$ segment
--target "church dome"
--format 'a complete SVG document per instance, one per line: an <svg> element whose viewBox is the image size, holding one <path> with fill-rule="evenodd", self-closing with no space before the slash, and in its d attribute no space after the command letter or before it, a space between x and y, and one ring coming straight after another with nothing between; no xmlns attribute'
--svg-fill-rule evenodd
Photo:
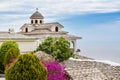
<svg viewBox="0 0 120 80"><path fill-rule="evenodd" d="M31 19L43 19L44 18L42 14L37 11L35 13L34 12L30 18Z"/></svg>

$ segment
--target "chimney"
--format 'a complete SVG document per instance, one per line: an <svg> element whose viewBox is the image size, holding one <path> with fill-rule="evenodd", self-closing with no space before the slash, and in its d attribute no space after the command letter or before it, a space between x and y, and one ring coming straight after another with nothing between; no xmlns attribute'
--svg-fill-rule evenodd
<svg viewBox="0 0 120 80"><path fill-rule="evenodd" d="M12 28L10 28L9 31L9 33L14 33L14 29Z"/></svg>

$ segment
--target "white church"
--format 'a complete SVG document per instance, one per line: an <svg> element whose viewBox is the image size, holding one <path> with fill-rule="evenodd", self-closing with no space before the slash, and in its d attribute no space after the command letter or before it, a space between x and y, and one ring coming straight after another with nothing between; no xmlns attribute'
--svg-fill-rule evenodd
<svg viewBox="0 0 120 80"><path fill-rule="evenodd" d="M3 41L10 40L15 40L18 44L21 52L27 52L34 51L44 39L45 39L50 36L53 37L63 37L67 39L71 44L74 51L75 53L76 51L76 41L77 39L81 39L81 37L79 37L72 35L68 34L68 32L61 30L65 27L64 26L57 22L49 23L44 23L44 17L40 12L39 13L37 9L36 12L33 13L30 17L30 23L24 24L23 25L20 29L21 29L21 31L16 33L15 34L14 29L9 29L8 32L2 31L0 33L0 45L1 45Z"/></svg>

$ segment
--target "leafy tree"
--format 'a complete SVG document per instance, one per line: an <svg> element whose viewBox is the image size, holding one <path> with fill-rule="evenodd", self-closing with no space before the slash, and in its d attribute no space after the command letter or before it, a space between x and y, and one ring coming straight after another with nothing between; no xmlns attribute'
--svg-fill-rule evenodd
<svg viewBox="0 0 120 80"><path fill-rule="evenodd" d="M17 42L15 41L4 41L1 46L0 49L0 73L4 73L4 60L6 52L11 48L15 48L19 49L18 46Z"/></svg>
<svg viewBox="0 0 120 80"><path fill-rule="evenodd" d="M47 53L52 55L55 59L57 59L62 62L62 61L66 60L73 55L73 52L70 48L70 43L64 38L63 37L57 38L48 37L48 38L43 41L36 50L37 51L43 51Z"/></svg>
<svg viewBox="0 0 120 80"><path fill-rule="evenodd" d="M45 66L44 66L36 55L29 53L27 54L23 54L19 56L17 60L13 63L11 65L8 69L7 68L5 72L6 78L6 80L47 80L47 70Z"/></svg>
<svg viewBox="0 0 120 80"><path fill-rule="evenodd" d="M73 52L70 47L70 44L65 38L62 37L58 38L58 39L55 44L55 46L56 50L53 52L55 57L57 58L55 59L60 59L58 60L62 61L66 60L73 55Z"/></svg>
<svg viewBox="0 0 120 80"><path fill-rule="evenodd" d="M38 51L43 51L47 53L48 54L52 54L51 51L52 53L54 49L55 39L51 37L48 37L48 38L44 40L45 41L38 45L40 46L35 50Z"/></svg>

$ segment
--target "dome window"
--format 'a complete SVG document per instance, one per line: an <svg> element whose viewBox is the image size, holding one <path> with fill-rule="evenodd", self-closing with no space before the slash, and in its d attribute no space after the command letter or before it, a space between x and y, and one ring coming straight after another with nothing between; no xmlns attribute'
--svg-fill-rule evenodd
<svg viewBox="0 0 120 80"><path fill-rule="evenodd" d="M36 25L38 22L38 20L35 20Z"/></svg>
<svg viewBox="0 0 120 80"><path fill-rule="evenodd" d="M33 20L31 20L31 24L33 24Z"/></svg>

